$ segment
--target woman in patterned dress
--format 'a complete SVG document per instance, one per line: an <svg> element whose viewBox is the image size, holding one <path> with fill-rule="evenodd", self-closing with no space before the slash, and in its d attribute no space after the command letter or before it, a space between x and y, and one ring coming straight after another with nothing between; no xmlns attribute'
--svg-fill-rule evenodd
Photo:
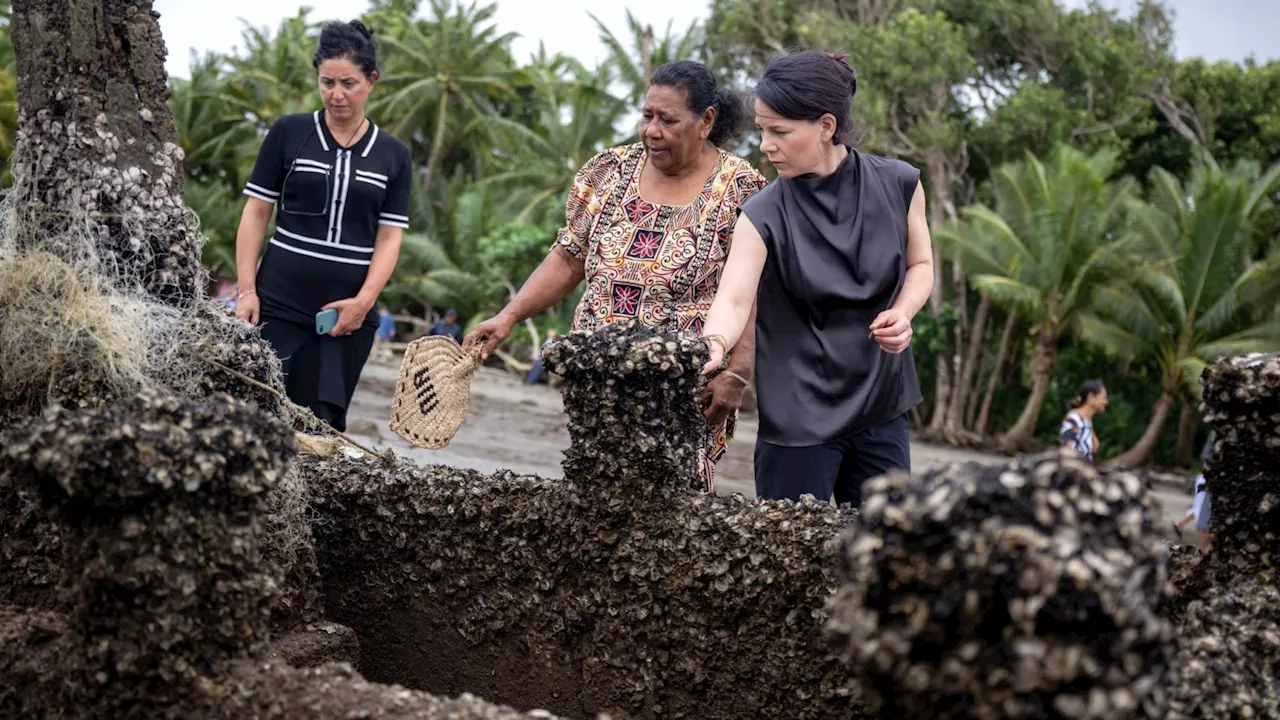
<svg viewBox="0 0 1280 720"><path fill-rule="evenodd" d="M566 203L566 221L550 253L507 306L494 317L476 326L463 342L468 347L483 343L482 356L487 358L507 336L514 325L558 303L585 279L587 287L574 315L573 330L588 332L618 321L635 319L649 326L699 335L716 291L729 248L740 204L767 184L762 176L746 161L719 148L739 134L746 119L740 99L717 84L709 70L698 62L680 61L661 66L654 72L642 111L639 143L605 150L586 163L576 175ZM714 464L723 454L754 365L754 336L749 327L732 351L726 370L708 383L702 397L703 411L712 429L701 454L701 474L708 491L713 487Z"/></svg>

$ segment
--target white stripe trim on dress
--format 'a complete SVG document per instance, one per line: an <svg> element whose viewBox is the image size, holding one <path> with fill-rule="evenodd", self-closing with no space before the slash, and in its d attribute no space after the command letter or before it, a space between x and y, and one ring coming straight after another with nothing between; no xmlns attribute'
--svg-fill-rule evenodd
<svg viewBox="0 0 1280 720"><path fill-rule="evenodd" d="M276 233L287 237L293 240L329 247L335 247L352 252L369 253L374 252L373 248L369 248L357 246L331 243L324 241L299 235L277 226Z"/></svg>
<svg viewBox="0 0 1280 720"><path fill-rule="evenodd" d="M356 175L374 179L384 182L384 183L389 181L389 176L383 174L367 171L357 169L355 171Z"/></svg>
<svg viewBox="0 0 1280 720"><path fill-rule="evenodd" d="M301 172L329 175L327 170L309 166L298 166L294 168L294 172Z"/></svg>
<svg viewBox="0 0 1280 720"><path fill-rule="evenodd" d="M277 203L277 199L263 195L247 187L243 190L243 194L253 197L273 205Z"/></svg>
<svg viewBox="0 0 1280 720"><path fill-rule="evenodd" d="M327 170L331 168L332 164L325 163L304 158L298 158L293 161L297 165L307 165L320 168Z"/></svg>
<svg viewBox="0 0 1280 720"><path fill-rule="evenodd" d="M330 151L322 129L320 125L320 113L318 110L313 113L313 118L315 125L316 131L323 149L326 152Z"/></svg>
<svg viewBox="0 0 1280 720"><path fill-rule="evenodd" d="M378 225L382 225L400 228L403 229L409 229L409 226L407 222L403 222L390 220L384 218L378 221Z"/></svg>
<svg viewBox="0 0 1280 720"><path fill-rule="evenodd" d="M373 185L385 190L387 189L387 185L378 180L357 175L355 178L358 181Z"/></svg>
<svg viewBox="0 0 1280 720"><path fill-rule="evenodd" d="M373 126L372 135L366 147L362 152L361 157L368 157L369 153L373 146L378 136L379 130L378 126L375 123Z"/></svg>
<svg viewBox="0 0 1280 720"><path fill-rule="evenodd" d="M288 245L272 237L269 242L271 244L291 252L324 260L346 264L365 266L369 266L372 260L365 260L342 258L320 253L310 251Z"/></svg>
<svg viewBox="0 0 1280 720"><path fill-rule="evenodd" d="M397 220L405 222L409 222L409 217L405 215L400 215L387 212L380 213L380 218L385 219Z"/></svg>
<svg viewBox="0 0 1280 720"><path fill-rule="evenodd" d="M246 187L265 195L276 197L280 196L280 192L271 190L251 182L248 182Z"/></svg>
<svg viewBox="0 0 1280 720"><path fill-rule="evenodd" d="M341 184L340 193L335 193L335 206L337 215L333 223L334 229L333 236L330 240L331 244L340 245L343 231L343 219L347 206L347 197L351 179L351 165L352 151L339 149L339 154L342 164L342 168L340 172Z"/></svg>

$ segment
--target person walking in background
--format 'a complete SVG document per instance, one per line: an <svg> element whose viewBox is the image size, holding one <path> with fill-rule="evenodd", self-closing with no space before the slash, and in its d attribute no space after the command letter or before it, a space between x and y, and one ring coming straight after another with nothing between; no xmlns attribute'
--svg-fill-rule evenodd
<svg viewBox="0 0 1280 720"><path fill-rule="evenodd" d="M357 20L346 23L330 22L322 28L313 60L324 109L281 117L264 138L244 193L248 196L235 242L238 279L237 316L253 324L262 323L261 333L282 361L288 397L340 432L346 428L347 409L375 339L379 320L373 308L396 266L408 215L412 184L412 158L406 145L370 121L364 109L378 78L377 54L371 31ZM276 228L264 256L261 252L265 232L274 212ZM329 324L329 309L338 315L325 336L316 331Z"/></svg>
<svg viewBox="0 0 1280 720"><path fill-rule="evenodd" d="M448 309L442 318L432 325L428 332L428 336L447 336L452 338L461 345L463 339L462 329L457 321L458 317L456 310Z"/></svg>
<svg viewBox="0 0 1280 720"><path fill-rule="evenodd" d="M724 276L703 332L712 354L703 372L713 375L721 369L726 353L748 329L755 305L759 430L755 453L755 487L759 498L796 500L804 494L859 507L863 481L892 469L910 469L908 411L922 399L911 349L912 320L930 297L933 281L932 249L919 170L902 161L863 154L852 147L851 103L857 88L856 74L841 56L807 50L775 59L766 67L754 93L755 121L761 132L761 149L778 170L778 179L744 203Z"/></svg>
<svg viewBox="0 0 1280 720"><path fill-rule="evenodd" d="M1060 427L1060 441L1063 445L1071 448L1085 461L1093 464L1099 444L1093 422L1096 415L1106 410L1108 403L1107 389L1100 380L1087 380L1082 385Z"/></svg>
<svg viewBox="0 0 1280 720"><path fill-rule="evenodd" d="M543 373L543 351L546 347L559 338L559 334L556 330L552 329L547 332L545 340L538 350L536 357L533 360L530 370L526 376L525 381L525 385L532 385L537 384Z"/></svg>
<svg viewBox="0 0 1280 720"><path fill-rule="evenodd" d="M1185 525L1194 518L1197 532L1197 546L1201 552L1208 553L1212 549L1211 518L1211 495L1206 488L1206 480L1202 472L1196 476L1194 483L1194 495L1193 504L1179 520L1173 524L1177 535L1181 536ZM1201 458L1202 464L1211 458L1214 434L1211 430L1209 436L1202 450Z"/></svg>
<svg viewBox="0 0 1280 720"><path fill-rule="evenodd" d="M746 161L725 150L740 133L746 117L740 100L730 90L719 87L712 73L701 63L678 60L655 69L642 108L638 143L604 150L578 170L566 202L566 221L551 251L504 310L473 328L465 344L480 346L484 358L497 349L514 325L560 302L585 279L586 287L573 318L573 331L591 331L616 322L634 320L651 327L698 336L718 287L741 203L765 186L765 178ZM711 431L699 451L700 479L709 491L714 485L714 465L724 453L754 365L754 319L750 319L741 344L734 348L726 371L708 383L699 401Z"/></svg>
<svg viewBox="0 0 1280 720"><path fill-rule="evenodd" d="M397 335L395 320L389 310L385 305L378 306L379 322L374 347L370 356L380 362L387 362L393 358L393 352L389 345Z"/></svg>

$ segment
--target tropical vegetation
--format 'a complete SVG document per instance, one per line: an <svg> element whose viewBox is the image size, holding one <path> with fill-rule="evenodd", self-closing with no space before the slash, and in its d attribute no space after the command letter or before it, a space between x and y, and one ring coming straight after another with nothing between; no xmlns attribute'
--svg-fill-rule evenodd
<svg viewBox="0 0 1280 720"><path fill-rule="evenodd" d="M912 415L923 437L958 444L998 443L1012 450L1053 442L1059 420L1082 379L1101 377L1112 392L1112 407L1098 419L1102 456L1122 464L1189 464L1206 432L1198 415L1200 370L1223 354L1280 350L1280 213L1280 61L1215 62L1174 56L1171 10L1155 0L1140 0L1128 13L1052 0L712 0L706 22L655 32L639 3L617 29L596 21L608 58L597 66L543 50L527 58L514 57L511 29L496 26L492 4L446 0L372 0L363 16L379 40L383 70L369 113L411 147L417 168L411 226L401 262L382 299L402 316L427 317L449 306L474 322L499 307L540 261L563 220L563 200L576 169L600 149L635 138L638 103L654 66L676 58L706 61L724 81L745 90L772 54L810 45L847 53L860 78L854 105L863 149L912 161L924 174L939 269L931 304L915 321L914 353L927 399ZM320 20L304 9L273 27L246 27L236 52L193 57L187 76L171 78L171 104L186 159L186 196L206 234L205 261L214 277L231 277L242 188L265 130L281 115L319 106L310 57ZM14 56L6 32L0 34L0 159L8 161L17 127ZM519 357L542 327L566 328L576 298L570 297L512 337L508 351ZM749 138L736 150L770 172ZM9 1L0 0L0 27L8 29Z"/></svg>

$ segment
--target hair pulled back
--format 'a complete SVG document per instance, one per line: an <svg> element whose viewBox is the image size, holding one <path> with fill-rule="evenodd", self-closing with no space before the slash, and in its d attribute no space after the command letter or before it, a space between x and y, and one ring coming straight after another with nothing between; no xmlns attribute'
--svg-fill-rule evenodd
<svg viewBox="0 0 1280 720"><path fill-rule="evenodd" d="M663 64L654 71L651 80L651 85L684 89L688 109L696 115L701 115L708 108L715 108L715 119L708 139L713 145L720 147L741 137L746 121L746 115L741 98L728 88L719 87L715 77L705 65L694 61L682 60Z"/></svg>
<svg viewBox="0 0 1280 720"><path fill-rule="evenodd" d="M345 23L337 21L328 22L322 27L317 48L313 60L313 65L317 70L324 61L334 59L347 59L360 68L368 79L378 70L377 50L372 31L361 21L357 19Z"/></svg>
<svg viewBox="0 0 1280 720"><path fill-rule="evenodd" d="M1101 380L1091 379L1083 382L1080 387L1078 393L1071 403L1071 408L1081 407L1093 396L1102 392L1106 388Z"/></svg>
<svg viewBox="0 0 1280 720"><path fill-rule="evenodd" d="M855 128L851 113L852 100L857 90L856 73L846 60L847 55L842 53L827 53L815 50L805 50L777 56L766 67L752 95L782 117L793 120L818 121L824 114L831 114L836 120L837 128L832 140L833 144L852 144Z"/></svg>

